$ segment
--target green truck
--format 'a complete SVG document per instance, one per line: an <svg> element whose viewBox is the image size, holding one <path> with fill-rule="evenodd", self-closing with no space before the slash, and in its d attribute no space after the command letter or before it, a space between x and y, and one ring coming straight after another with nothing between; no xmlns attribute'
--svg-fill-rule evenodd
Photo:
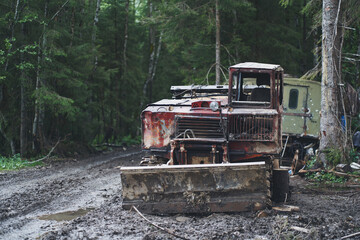
<svg viewBox="0 0 360 240"><path fill-rule="evenodd" d="M283 126L283 135L287 137L287 136L299 138L301 137L305 138L318 139L320 126L321 96L321 87L320 82L294 78L285 78L284 81Z"/></svg>
<svg viewBox="0 0 360 240"><path fill-rule="evenodd" d="M282 159L281 161L283 165L289 165L291 162L297 149L299 152L299 158L302 159L305 157L307 151L313 152L318 147L320 126L321 96L321 86L320 82L313 81L305 79L293 78L284 78L284 83L282 125L283 144ZM250 92L255 86L255 79L246 79L246 88Z"/></svg>
<svg viewBox="0 0 360 240"><path fill-rule="evenodd" d="M296 150L299 150L299 158L302 159L305 157L307 149L316 149L319 141L320 122L321 100L321 86L320 82L303 79L291 78L286 78L284 79L283 128L283 136L284 148L282 156L284 158L291 158L294 154Z"/></svg>

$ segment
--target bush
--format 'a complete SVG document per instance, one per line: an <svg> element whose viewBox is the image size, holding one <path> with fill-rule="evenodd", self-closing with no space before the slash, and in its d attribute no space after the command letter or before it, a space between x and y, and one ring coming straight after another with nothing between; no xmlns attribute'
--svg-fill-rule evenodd
<svg viewBox="0 0 360 240"><path fill-rule="evenodd" d="M306 173L306 177L309 179L315 180L316 182L323 183L342 183L346 182L346 178L342 177L339 177L330 172L321 171L323 172L313 173Z"/></svg>
<svg viewBox="0 0 360 240"><path fill-rule="evenodd" d="M17 154L11 157L6 157L0 156L0 170L15 170L23 168L28 167L43 165L42 161L38 162L25 161L21 159L20 154Z"/></svg>
<svg viewBox="0 0 360 240"><path fill-rule="evenodd" d="M356 149L351 149L349 153L349 161L352 162L359 162L360 158L360 153L355 150Z"/></svg>
<svg viewBox="0 0 360 240"><path fill-rule="evenodd" d="M343 154L340 149L330 148L329 148L326 153L326 158L328 162L331 166L336 166L338 164L342 163L344 159Z"/></svg>

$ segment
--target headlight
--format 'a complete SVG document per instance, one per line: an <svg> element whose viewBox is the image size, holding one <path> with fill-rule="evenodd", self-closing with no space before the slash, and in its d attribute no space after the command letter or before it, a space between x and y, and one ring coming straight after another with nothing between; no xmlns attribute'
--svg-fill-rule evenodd
<svg viewBox="0 0 360 240"><path fill-rule="evenodd" d="M210 105L210 109L215 112L216 111L219 109L219 103L217 102L211 102Z"/></svg>

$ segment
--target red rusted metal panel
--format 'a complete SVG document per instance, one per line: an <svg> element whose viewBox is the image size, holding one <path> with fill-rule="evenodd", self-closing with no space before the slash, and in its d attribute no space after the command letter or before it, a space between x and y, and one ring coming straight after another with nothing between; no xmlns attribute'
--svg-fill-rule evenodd
<svg viewBox="0 0 360 240"><path fill-rule="evenodd" d="M167 112L156 112L144 111L142 118L142 127L143 135L142 133L143 148L147 149L152 148L160 148L166 146L170 144L171 137L175 131L175 127L174 120L175 114Z"/></svg>

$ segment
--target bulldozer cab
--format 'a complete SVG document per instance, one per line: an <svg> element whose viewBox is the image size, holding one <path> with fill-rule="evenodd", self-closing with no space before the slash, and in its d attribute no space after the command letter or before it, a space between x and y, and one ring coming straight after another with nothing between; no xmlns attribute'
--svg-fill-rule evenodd
<svg viewBox="0 0 360 240"><path fill-rule="evenodd" d="M265 108L270 108L280 110L282 105L283 89L283 70L279 65L252 63L242 63L230 67L229 90L229 105L233 107ZM250 82L254 84L247 84Z"/></svg>

